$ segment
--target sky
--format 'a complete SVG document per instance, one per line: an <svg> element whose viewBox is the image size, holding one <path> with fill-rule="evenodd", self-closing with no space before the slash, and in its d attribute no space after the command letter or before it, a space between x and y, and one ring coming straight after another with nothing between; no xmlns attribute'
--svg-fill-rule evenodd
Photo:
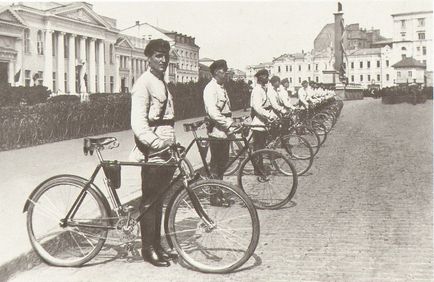
<svg viewBox="0 0 434 282"><path fill-rule="evenodd" d="M246 66L263 62L269 62L282 54L313 50L313 41L324 25L335 22L333 13L337 11L337 1L326 0L280 1L143 1L110 2L97 0L98 1L86 1L93 4L94 11L102 15L115 18L119 29L123 29L134 25L136 21L146 22L168 30L173 30L196 38L196 43L200 48L200 58L208 57L214 59L226 59L230 67L238 68L244 70ZM432 0L412 0L402 1L380 0L374 1L342 0L345 24L359 23L361 27L369 29L373 27L381 30L381 34L386 37L392 37L393 28L391 14L404 12L433 10Z"/></svg>

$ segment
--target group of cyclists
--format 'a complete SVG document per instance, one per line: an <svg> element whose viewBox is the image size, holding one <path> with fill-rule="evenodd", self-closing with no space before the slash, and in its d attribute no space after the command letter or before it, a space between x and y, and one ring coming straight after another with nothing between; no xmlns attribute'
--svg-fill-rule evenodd
<svg viewBox="0 0 434 282"><path fill-rule="evenodd" d="M170 47L167 41L156 39L149 42L145 50L145 54L149 59L149 69L137 81L132 90L132 99L131 122L136 144L133 150L136 160L145 160L149 162L157 162L165 161L163 156L149 160L148 155L170 146L175 142L173 100L164 80L164 75L169 62L169 53ZM258 150L265 147L267 132L264 128L265 125L276 120L297 108L307 109L334 97L334 91L320 84L304 81L298 92L298 104L294 103L295 99L291 97L288 80L273 76L269 79L270 74L264 69L260 69L255 76L257 82L251 92L251 127L253 138L253 150ZM210 168L213 178L223 179L224 170L229 159L229 147L228 136L239 130L242 124L232 118L231 105L225 87L228 71L227 61L223 60L216 60L209 66L212 78L205 88L203 95L205 109L207 116L209 143L211 153ZM140 221L142 232L142 253L143 259L156 266L169 266L172 255L167 253L160 244L160 236L162 204L155 205L154 211ZM156 166L151 168L142 168L142 204L146 205L146 199L151 197L163 186L167 186L175 171ZM211 204L217 205L222 204L223 200L218 194L211 199Z"/></svg>

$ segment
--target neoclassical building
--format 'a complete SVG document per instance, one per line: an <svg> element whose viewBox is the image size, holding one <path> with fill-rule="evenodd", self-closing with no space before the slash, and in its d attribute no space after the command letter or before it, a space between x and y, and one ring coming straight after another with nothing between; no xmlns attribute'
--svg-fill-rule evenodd
<svg viewBox="0 0 434 282"><path fill-rule="evenodd" d="M14 86L21 86L42 85L46 86L54 93L78 94L82 93L125 92L129 91L137 78L147 69L147 62L144 53L144 49L150 38L137 37L122 33L116 26L116 19L106 17L96 13L91 4L83 2L61 3L49 2L19 3L0 8L0 82L7 82ZM176 51L172 49L167 79L176 82L176 74L179 61Z"/></svg>

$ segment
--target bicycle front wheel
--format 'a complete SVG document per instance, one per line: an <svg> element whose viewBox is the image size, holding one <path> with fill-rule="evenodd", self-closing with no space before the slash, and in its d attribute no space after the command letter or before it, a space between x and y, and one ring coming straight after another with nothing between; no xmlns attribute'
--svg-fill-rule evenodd
<svg viewBox="0 0 434 282"><path fill-rule="evenodd" d="M87 262L97 255L101 249L106 239L108 231L108 212L107 204L96 192L92 187L88 188L75 215L66 221L66 225L62 223L72 205L84 187L86 181L80 177L68 175L62 175L50 179L41 185L35 193L29 200L27 219L27 228L30 241L35 251L43 260L49 264L57 266L79 266Z"/></svg>
<svg viewBox="0 0 434 282"><path fill-rule="evenodd" d="M293 164L281 153L275 150L267 149L256 150L248 159L246 159L241 165L238 176L238 184L250 198L256 208L263 209L276 209L281 207L288 203L295 194L298 183L298 178L296 170Z"/></svg>
<svg viewBox="0 0 434 282"><path fill-rule="evenodd" d="M187 189L183 189L176 195L169 212L168 227L169 237L174 247L185 262L196 270L209 273L227 273L243 265L251 256L256 248L259 238L259 220L256 210L248 197L237 187L220 180L209 179L196 182L189 187L192 193L189 193Z"/></svg>

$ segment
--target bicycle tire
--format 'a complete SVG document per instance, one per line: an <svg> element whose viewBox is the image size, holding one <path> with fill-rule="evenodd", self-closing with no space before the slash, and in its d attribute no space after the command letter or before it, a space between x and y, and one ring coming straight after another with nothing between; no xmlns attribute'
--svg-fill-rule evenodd
<svg viewBox="0 0 434 282"><path fill-rule="evenodd" d="M316 132L320 138L320 145L322 146L325 142L327 138L328 135L326 127L320 122L318 121L310 121L310 128Z"/></svg>
<svg viewBox="0 0 434 282"><path fill-rule="evenodd" d="M240 167L238 174L238 185L250 198L257 209L277 209L282 207L292 199L296 191L298 183L298 178L296 170L293 164L281 153L275 150L267 149L262 149L253 152L250 157L244 160ZM282 168L277 168L275 165L276 160L281 160L281 166L285 165L285 171L291 171L290 175L286 173L282 173ZM269 161L268 166L259 164L261 159ZM276 171L270 172L272 167ZM276 194L275 191L279 192L275 196L270 193Z"/></svg>
<svg viewBox="0 0 434 282"><path fill-rule="evenodd" d="M289 133L291 135L297 135L302 137L305 138L312 148L313 152L313 156L317 155L321 146L321 140L318 134L312 129L308 127L303 125L301 125L294 127L290 128Z"/></svg>
<svg viewBox="0 0 434 282"><path fill-rule="evenodd" d="M195 210L187 189L180 189L174 196L169 209L167 222L168 234L173 245L184 262L194 269L206 273L228 273L243 265L253 254L258 244L260 229L257 212L252 203L245 193L235 186L224 181L212 179L195 181L189 188L194 198L198 200L200 204L213 223L210 228ZM227 200L228 205L212 205L211 196L220 195ZM231 224L235 224L235 229L229 229ZM233 232L240 232L240 234L233 234ZM216 244L224 242L222 246Z"/></svg>
<svg viewBox="0 0 434 282"><path fill-rule="evenodd" d="M101 228L82 227L60 227L60 221L66 214L75 199L74 196L65 201L66 205L61 207L60 198L64 199L67 194L63 192L57 196L55 203L50 201L50 197L55 198L57 192L61 186L75 187L77 195L85 186L86 180L80 177L71 175L60 175L49 179L44 182L37 188L29 199L29 205L27 211L27 228L29 239L36 253L46 262L51 265L58 266L79 266L89 261L98 254L104 244L107 237L108 229L108 224L109 206L106 199L101 197L99 193L91 185L85 198L76 213L74 218L74 222L79 222L79 215L84 216L83 224L101 224ZM51 234L44 234L38 239L38 231L41 226L48 231L52 232L51 227L56 227L64 232L57 231ZM54 226L48 226L48 217L52 220ZM94 229L98 229L96 234L90 234ZM37 212L41 212L42 218L37 217ZM42 220L41 225L38 225L38 220ZM58 190L54 193L50 193L56 188ZM43 205L44 201L49 207ZM93 203L88 201L88 199L93 200ZM62 213L58 209L62 207ZM78 247L79 251L73 249ZM72 193L70 189L68 193ZM99 215L100 219L96 218Z"/></svg>
<svg viewBox="0 0 434 282"><path fill-rule="evenodd" d="M243 148L242 142L238 141L232 141L230 142L229 151L229 162L231 162ZM224 176L229 176L234 174L239 168L243 159L247 156L245 152L244 154L240 155L237 160L236 160L228 167L224 173Z"/></svg>
<svg viewBox="0 0 434 282"><path fill-rule="evenodd" d="M294 165L297 175L300 176L304 175L312 167L314 157L312 148L306 139L300 136L296 135L286 135L282 137L281 142L282 147L284 148L286 153L285 156L288 156L289 161ZM285 171L281 166L276 167L284 173L291 175L292 171Z"/></svg>

